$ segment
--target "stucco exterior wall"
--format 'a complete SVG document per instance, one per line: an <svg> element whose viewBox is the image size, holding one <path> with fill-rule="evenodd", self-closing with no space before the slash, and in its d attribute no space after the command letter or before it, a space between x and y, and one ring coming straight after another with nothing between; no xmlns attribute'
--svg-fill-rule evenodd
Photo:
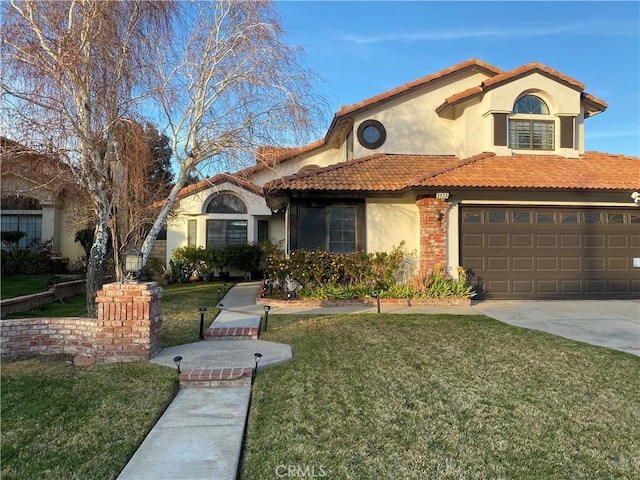
<svg viewBox="0 0 640 480"><path fill-rule="evenodd" d="M354 159L376 153L429 154L455 154L455 144L453 136L453 123L437 116L436 109L449 96L481 83L488 76L480 72L469 75L468 71L452 75L441 81L435 81L412 93L404 95L397 99L383 103L355 117L354 128ZM380 121L386 129L386 140L382 146L373 150L364 148L357 140L356 134L359 124L368 119L374 119Z"/></svg>
<svg viewBox="0 0 640 480"><path fill-rule="evenodd" d="M255 194L243 189L232 183L224 183L182 199L177 203L175 211L179 214L173 216L168 220L166 258L167 263L171 258L174 250L187 245L188 239L188 220L197 220L196 235L196 246L206 246L206 223L208 219L247 220L247 242L253 242L257 240L257 224L254 220L256 216L271 216L271 211L267 206L264 197ZM221 193L234 193L243 201L247 208L247 214L207 214L206 209L209 198Z"/></svg>
<svg viewBox="0 0 640 480"><path fill-rule="evenodd" d="M415 201L415 195L407 195L398 199L368 199L366 203L367 252L390 251L404 241L407 251L419 251L419 244L420 226L418 210Z"/></svg>

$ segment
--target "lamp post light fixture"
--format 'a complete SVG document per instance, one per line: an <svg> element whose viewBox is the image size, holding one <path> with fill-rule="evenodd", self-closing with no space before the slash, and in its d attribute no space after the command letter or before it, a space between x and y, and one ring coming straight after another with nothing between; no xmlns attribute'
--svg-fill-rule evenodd
<svg viewBox="0 0 640 480"><path fill-rule="evenodd" d="M173 359L174 362L177 367L178 373L179 374L181 373L180 366L181 362L183 358L182 356L177 356L173 357Z"/></svg>
<svg viewBox="0 0 640 480"><path fill-rule="evenodd" d="M140 250L136 249L132 249L127 251L123 254L124 260L124 269L125 275L124 282L137 282L141 271L143 266L143 254Z"/></svg>
<svg viewBox="0 0 640 480"><path fill-rule="evenodd" d="M271 308L269 305L265 305L263 308L263 309L265 313L265 322L264 331L267 332L268 326L268 318L269 312Z"/></svg>
<svg viewBox="0 0 640 480"><path fill-rule="evenodd" d="M207 311L206 307L203 306L199 308L200 316L200 321L199 338L204 341L204 320L205 312Z"/></svg>
<svg viewBox="0 0 640 480"><path fill-rule="evenodd" d="M255 366L252 373L252 384L255 379L256 373L257 373L258 365L263 355L260 353L254 353Z"/></svg>

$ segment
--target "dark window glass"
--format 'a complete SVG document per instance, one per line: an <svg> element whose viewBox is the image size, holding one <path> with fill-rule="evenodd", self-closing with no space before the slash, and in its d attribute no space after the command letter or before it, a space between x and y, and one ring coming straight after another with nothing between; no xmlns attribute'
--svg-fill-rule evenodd
<svg viewBox="0 0 640 480"><path fill-rule="evenodd" d="M517 100L514 106L514 112L516 113L539 114L549 115L549 110L545 102L540 98L536 96L532 95L525 95Z"/></svg>
<svg viewBox="0 0 640 480"><path fill-rule="evenodd" d="M329 251L341 253L351 253L356 251L356 207L329 207Z"/></svg>
<svg viewBox="0 0 640 480"><path fill-rule="evenodd" d="M357 132L357 137L360 144L367 149L375 149L381 146L386 139L386 131L383 125L379 121L370 119L363 122L359 125Z"/></svg>
<svg viewBox="0 0 640 480"><path fill-rule="evenodd" d="M610 224L624 224L624 215L625 214L621 213L608 212L607 215L607 222Z"/></svg>
<svg viewBox="0 0 640 480"><path fill-rule="evenodd" d="M325 207L305 206L298 207L298 248L308 250L325 249L326 235L326 230Z"/></svg>
<svg viewBox="0 0 640 480"><path fill-rule="evenodd" d="M640 223L640 214L636 213L631 213L630 216L630 222L631 224L635 224Z"/></svg>
<svg viewBox="0 0 640 480"><path fill-rule="evenodd" d="M570 224L578 224L579 220L577 212L561 212L560 217L561 218L560 223L569 225Z"/></svg>
<svg viewBox="0 0 640 480"><path fill-rule="evenodd" d="M261 243L269 240L269 222L265 220L258 220L258 242Z"/></svg>
<svg viewBox="0 0 640 480"><path fill-rule="evenodd" d="M530 212L523 212L513 211L512 214L512 223L531 223L531 216Z"/></svg>
<svg viewBox="0 0 640 480"><path fill-rule="evenodd" d="M556 222L555 213L553 212L550 213L546 212L536 212L536 223L543 224L552 224Z"/></svg>
<svg viewBox="0 0 640 480"><path fill-rule="evenodd" d="M506 211L492 211L488 212L488 223L507 223L507 218Z"/></svg>
<svg viewBox="0 0 640 480"><path fill-rule="evenodd" d="M517 149L550 150L554 150L554 121L510 120L509 125L509 144L510 148Z"/></svg>
<svg viewBox="0 0 640 480"><path fill-rule="evenodd" d="M24 249L32 247L38 247L42 240L42 215L1 215L0 231L20 231L26 234L18 243L18 249ZM7 248L3 241L1 247L3 250Z"/></svg>
<svg viewBox="0 0 640 480"><path fill-rule="evenodd" d="M463 223L482 223L482 213L480 212L464 212L463 215Z"/></svg>
<svg viewBox="0 0 640 480"><path fill-rule="evenodd" d="M602 224L602 217L601 212L584 212L584 223L587 224Z"/></svg>
<svg viewBox="0 0 640 480"><path fill-rule="evenodd" d="M223 193L215 196L209 203L205 213L242 214L248 213L243 201L238 197L236 195Z"/></svg>
<svg viewBox="0 0 640 480"><path fill-rule="evenodd" d="M218 248L233 244L247 243L247 220L207 220L207 247L213 247Z"/></svg>

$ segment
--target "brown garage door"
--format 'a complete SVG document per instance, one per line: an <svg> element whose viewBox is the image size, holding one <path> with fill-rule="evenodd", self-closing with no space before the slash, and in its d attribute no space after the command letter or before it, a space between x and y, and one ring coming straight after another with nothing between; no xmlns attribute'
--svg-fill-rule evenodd
<svg viewBox="0 0 640 480"><path fill-rule="evenodd" d="M486 298L640 298L640 266L634 267L634 262L640 262L640 209L511 208L513 207L461 207L460 216L461 265L471 271L473 281L482 295Z"/></svg>

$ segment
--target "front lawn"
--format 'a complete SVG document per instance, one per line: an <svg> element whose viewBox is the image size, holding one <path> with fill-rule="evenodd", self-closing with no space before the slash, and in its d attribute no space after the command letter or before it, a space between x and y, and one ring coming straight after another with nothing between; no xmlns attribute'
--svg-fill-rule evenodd
<svg viewBox="0 0 640 480"><path fill-rule="evenodd" d="M0 298L2 300L35 293L47 292L47 282L55 276L51 274L20 274L16 275L2 275L0 278Z"/></svg>
<svg viewBox="0 0 640 480"><path fill-rule="evenodd" d="M4 480L17 479L80 480L116 478L145 436L178 391L176 370L145 362L125 364L99 365L86 368L76 368L67 365L62 357L56 356L15 362L3 362L1 382L2 394L1 411L2 425L1 448L1 476Z"/></svg>
<svg viewBox="0 0 640 480"><path fill-rule="evenodd" d="M640 384L640 358L626 354L509 326L483 316L373 315L290 316L271 315L268 332L262 339L293 344L295 357L292 362L260 372L255 382L241 474L242 480L271 479L287 474L346 479L570 479L640 479L640 418L638 407Z"/></svg>

